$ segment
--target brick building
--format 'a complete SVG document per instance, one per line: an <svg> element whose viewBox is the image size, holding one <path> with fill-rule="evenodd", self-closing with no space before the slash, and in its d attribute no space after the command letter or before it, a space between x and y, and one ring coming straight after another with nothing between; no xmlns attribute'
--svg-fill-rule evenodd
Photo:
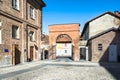
<svg viewBox="0 0 120 80"><path fill-rule="evenodd" d="M87 44L89 47L89 56L90 56L89 60L93 62L120 62L120 39L119 41L120 37L119 39L120 34L120 30L116 28L111 28L107 30L102 32L101 33L94 36L89 39Z"/></svg>
<svg viewBox="0 0 120 80"><path fill-rule="evenodd" d="M55 25L49 25L49 47L50 45L49 52L49 59L56 59L58 57L69 57L73 59L74 61L78 61L79 59L79 44L80 36L79 38L80 33L79 35L80 29L79 31L80 25L81 24L59 24Z"/></svg>
<svg viewBox="0 0 120 80"><path fill-rule="evenodd" d="M39 56L40 48L40 43L42 27L42 9L45 5L45 3L41 0L0 0L0 65L15 64L22 63L26 61L34 61L39 59L38 54Z"/></svg>
<svg viewBox="0 0 120 80"><path fill-rule="evenodd" d="M41 53L40 57L41 55L41 60L48 59L48 55L49 43L49 36L45 34L42 34L41 49Z"/></svg>
<svg viewBox="0 0 120 80"><path fill-rule="evenodd" d="M88 53L84 52L86 51L83 52L88 59L89 60L93 62L119 62L120 52L119 46L120 44L119 38L120 34L119 30L120 24L120 17L119 15L120 13L116 12L115 13L109 12L108 12L101 14L102 15L95 17L97 18L94 18L86 23L83 30L81 35L82 41L86 41L86 43L82 46L87 47L88 51L87 51ZM82 43L81 40L80 42Z"/></svg>

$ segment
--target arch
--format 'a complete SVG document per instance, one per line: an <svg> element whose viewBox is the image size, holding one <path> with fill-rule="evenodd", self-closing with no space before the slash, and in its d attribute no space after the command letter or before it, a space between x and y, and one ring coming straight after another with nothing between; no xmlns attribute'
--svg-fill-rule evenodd
<svg viewBox="0 0 120 80"><path fill-rule="evenodd" d="M62 42L72 42L72 38L67 34L62 34L58 35L58 37L56 39L56 41L57 43Z"/></svg>

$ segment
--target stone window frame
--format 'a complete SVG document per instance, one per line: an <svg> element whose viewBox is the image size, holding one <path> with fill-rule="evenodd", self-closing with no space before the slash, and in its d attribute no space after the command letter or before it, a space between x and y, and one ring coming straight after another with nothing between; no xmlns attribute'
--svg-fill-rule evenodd
<svg viewBox="0 0 120 80"><path fill-rule="evenodd" d="M103 46L100 42L98 45L98 51L102 51L103 50Z"/></svg>
<svg viewBox="0 0 120 80"><path fill-rule="evenodd" d="M19 0L12 0L12 8L17 9L15 10L20 10Z"/></svg>
<svg viewBox="0 0 120 80"><path fill-rule="evenodd" d="M35 19L35 8L31 6L30 7L30 18Z"/></svg>
<svg viewBox="0 0 120 80"><path fill-rule="evenodd" d="M12 26L12 38L15 39L20 39L19 26L13 25Z"/></svg>

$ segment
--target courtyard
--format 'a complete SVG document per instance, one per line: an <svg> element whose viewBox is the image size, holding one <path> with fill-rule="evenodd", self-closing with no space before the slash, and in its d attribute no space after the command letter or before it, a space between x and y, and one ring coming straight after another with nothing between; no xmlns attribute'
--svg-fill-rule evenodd
<svg viewBox="0 0 120 80"><path fill-rule="evenodd" d="M67 58L52 60L50 60L40 61L28 63L20 64L15 66L3 67L0 68L0 80L119 80L120 78L120 68L119 70L120 64L118 63L104 63L98 64L100 63L94 63L83 61L75 62Z"/></svg>

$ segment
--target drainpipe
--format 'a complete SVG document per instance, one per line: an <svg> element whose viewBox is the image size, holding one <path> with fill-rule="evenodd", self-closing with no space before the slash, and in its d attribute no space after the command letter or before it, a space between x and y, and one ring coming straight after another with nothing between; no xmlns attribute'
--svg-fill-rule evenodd
<svg viewBox="0 0 120 80"><path fill-rule="evenodd" d="M26 49L27 61L28 63L30 61L28 55L28 33L29 35L28 30L28 26L26 24Z"/></svg>

